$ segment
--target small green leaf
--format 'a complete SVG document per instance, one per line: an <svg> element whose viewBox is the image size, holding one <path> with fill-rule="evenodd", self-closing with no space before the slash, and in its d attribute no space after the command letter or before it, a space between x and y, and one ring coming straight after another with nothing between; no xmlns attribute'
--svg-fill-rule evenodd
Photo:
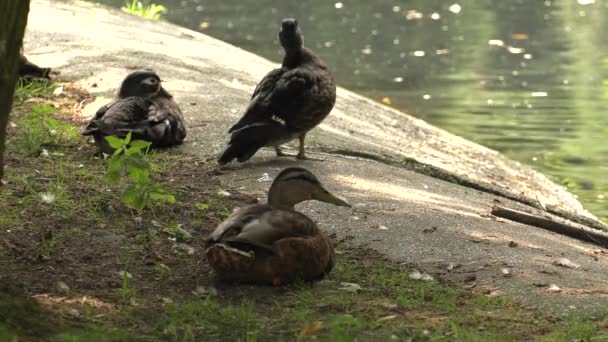
<svg viewBox="0 0 608 342"><path fill-rule="evenodd" d="M127 156L125 162L127 169L127 173L130 179L141 185L147 185L149 182L149 165L147 161L143 157L140 153L135 155Z"/></svg>
<svg viewBox="0 0 608 342"><path fill-rule="evenodd" d="M108 164L108 171L119 171L126 158L122 155L113 155L110 159L109 163Z"/></svg>
<svg viewBox="0 0 608 342"><path fill-rule="evenodd" d="M45 116L51 114L55 112L57 110L53 107L49 106L41 106L34 105L32 108L33 112L39 115Z"/></svg>
<svg viewBox="0 0 608 342"><path fill-rule="evenodd" d="M50 118L48 118L44 120L44 122L45 126L50 130L55 130L60 128L60 123L58 120Z"/></svg>
<svg viewBox="0 0 608 342"><path fill-rule="evenodd" d="M126 140L127 139L123 139L113 136L106 136L105 139L111 147L115 149L119 149L127 145Z"/></svg>
<svg viewBox="0 0 608 342"><path fill-rule="evenodd" d="M195 203L195 207L203 211L205 211L209 208L209 204L205 203Z"/></svg>
<svg viewBox="0 0 608 342"><path fill-rule="evenodd" d="M112 184L116 184L119 182L121 175L121 168L123 164L125 158L123 155L119 155L115 154L111 158L109 162L105 177L106 181Z"/></svg>
<svg viewBox="0 0 608 342"><path fill-rule="evenodd" d="M124 140L125 142L125 146L129 144L131 141L132 135L132 131L129 131L127 135Z"/></svg>
<svg viewBox="0 0 608 342"><path fill-rule="evenodd" d="M152 145L152 143L144 140L135 140L130 143L130 148L128 149L133 149L144 152L142 151L148 148L148 147Z"/></svg>
<svg viewBox="0 0 608 342"><path fill-rule="evenodd" d="M172 204L175 203L175 199L174 195L171 194L165 189L161 186L157 184L155 184L150 187L149 195L151 200L152 199L158 201L164 201Z"/></svg>
<svg viewBox="0 0 608 342"><path fill-rule="evenodd" d="M147 194L141 191L137 186L132 184L123 192L122 197L123 202L126 206L136 210L140 211L144 209L147 203Z"/></svg>
<svg viewBox="0 0 608 342"><path fill-rule="evenodd" d="M109 171L105 174L104 178L108 183L113 184L118 184L119 181L121 177L121 173L117 171Z"/></svg>
<svg viewBox="0 0 608 342"><path fill-rule="evenodd" d="M181 227L181 224L172 224L172 227L163 229L163 232L167 233L172 236L176 238L176 240L182 242L186 242L192 240L192 235L186 230Z"/></svg>

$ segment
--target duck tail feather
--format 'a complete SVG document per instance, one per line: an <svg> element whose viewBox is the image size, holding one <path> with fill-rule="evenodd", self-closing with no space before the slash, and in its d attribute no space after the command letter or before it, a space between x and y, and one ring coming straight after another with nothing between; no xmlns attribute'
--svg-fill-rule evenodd
<svg viewBox="0 0 608 342"><path fill-rule="evenodd" d="M285 126L273 121L257 123L243 127L233 131L229 142L218 158L218 163L223 165L235 159L241 162L247 161L261 148L265 146L271 146L273 141L278 141L286 138L289 134Z"/></svg>

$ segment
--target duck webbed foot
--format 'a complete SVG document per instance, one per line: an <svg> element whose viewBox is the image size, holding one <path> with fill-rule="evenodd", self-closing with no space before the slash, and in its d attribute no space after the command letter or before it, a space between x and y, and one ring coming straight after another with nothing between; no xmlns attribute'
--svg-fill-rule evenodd
<svg viewBox="0 0 608 342"><path fill-rule="evenodd" d="M275 150L277 157L287 157L294 156L283 152L280 147L281 146L277 146L279 145L275 146Z"/></svg>
<svg viewBox="0 0 608 342"><path fill-rule="evenodd" d="M321 161L325 161L324 159L320 159L309 157L306 156L305 151L305 143L304 145L305 138L305 134L300 136L299 137L299 151L297 155L296 154L296 159L301 160L306 160Z"/></svg>

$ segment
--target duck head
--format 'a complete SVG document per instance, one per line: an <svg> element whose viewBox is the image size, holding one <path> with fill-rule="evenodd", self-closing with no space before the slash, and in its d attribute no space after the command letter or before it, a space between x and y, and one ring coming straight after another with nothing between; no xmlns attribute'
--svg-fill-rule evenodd
<svg viewBox="0 0 608 342"><path fill-rule="evenodd" d="M292 167L284 170L276 177L270 188L268 196L268 204L274 208L292 209L295 205L301 202L309 200L316 200L340 206L345 206L350 207L351 205L343 199L337 197L326 190L314 174L303 168Z"/></svg>
<svg viewBox="0 0 608 342"><path fill-rule="evenodd" d="M279 33L279 40L283 48L288 51L292 50L296 50L302 48L303 42L303 38L296 19L290 18L286 18L288 19L283 19L280 32Z"/></svg>
<svg viewBox="0 0 608 342"><path fill-rule="evenodd" d="M149 97L158 94L161 90L161 79L154 71L148 70L143 70L141 71L136 71L128 75L121 84L118 96L120 98L124 98L132 96L145 97Z"/></svg>

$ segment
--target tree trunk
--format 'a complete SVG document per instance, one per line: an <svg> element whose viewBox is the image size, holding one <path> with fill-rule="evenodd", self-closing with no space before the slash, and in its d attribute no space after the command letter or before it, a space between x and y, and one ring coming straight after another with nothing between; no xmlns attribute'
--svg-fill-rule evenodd
<svg viewBox="0 0 608 342"><path fill-rule="evenodd" d="M0 187L4 171L4 159L6 135L6 129L11 108L17 79L17 65L28 16L30 0L0 0Z"/></svg>

